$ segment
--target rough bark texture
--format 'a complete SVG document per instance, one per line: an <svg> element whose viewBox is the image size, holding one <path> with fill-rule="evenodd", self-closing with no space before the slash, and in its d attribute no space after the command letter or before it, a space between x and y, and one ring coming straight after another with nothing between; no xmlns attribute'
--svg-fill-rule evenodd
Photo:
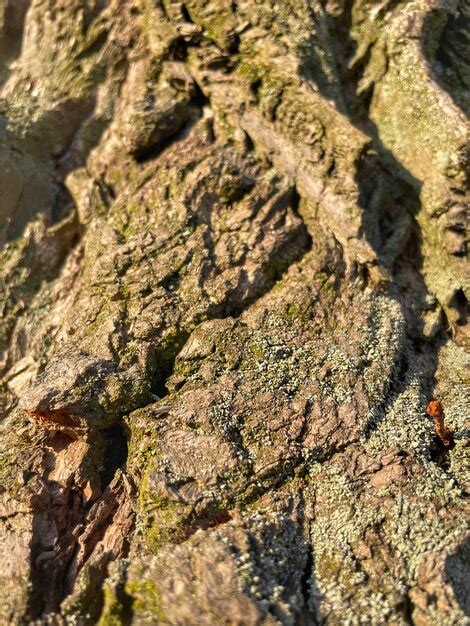
<svg viewBox="0 0 470 626"><path fill-rule="evenodd" d="M145 625L465 624L469 613L467 528L469 365L466 318L469 293L467 206L470 12L467 0L0 0L0 384L2 409L0 463L0 624ZM425 409L432 397L443 404L433 404L437 427Z"/></svg>

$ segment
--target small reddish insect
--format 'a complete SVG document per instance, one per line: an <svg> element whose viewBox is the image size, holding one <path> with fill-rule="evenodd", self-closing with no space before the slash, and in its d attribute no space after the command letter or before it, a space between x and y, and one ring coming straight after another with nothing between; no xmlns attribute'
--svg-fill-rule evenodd
<svg viewBox="0 0 470 626"><path fill-rule="evenodd" d="M427 414L434 420L436 436L445 448L452 448L454 444L453 431L446 426L444 422L444 412L442 404L439 400L432 399L429 403L426 410Z"/></svg>

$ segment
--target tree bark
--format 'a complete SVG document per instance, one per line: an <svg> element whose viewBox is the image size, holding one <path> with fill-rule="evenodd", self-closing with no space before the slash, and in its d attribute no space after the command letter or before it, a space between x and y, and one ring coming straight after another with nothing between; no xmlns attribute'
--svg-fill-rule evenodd
<svg viewBox="0 0 470 626"><path fill-rule="evenodd" d="M0 0L0 402L3 418L0 424L0 624L134 625L464 624L468 616L468 405L468 143L470 14L466 0Z"/></svg>

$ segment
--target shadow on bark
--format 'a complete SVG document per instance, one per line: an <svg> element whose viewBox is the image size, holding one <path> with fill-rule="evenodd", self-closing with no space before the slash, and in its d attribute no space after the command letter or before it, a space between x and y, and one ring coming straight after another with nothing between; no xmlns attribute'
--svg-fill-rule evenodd
<svg viewBox="0 0 470 626"><path fill-rule="evenodd" d="M454 102L463 112L466 116L470 118L470 58L468 52L470 48L470 5L467 0L460 0L455 11L451 12L443 4L443 7L429 12L424 21L422 47L432 77L441 88L448 93Z"/></svg>
<svg viewBox="0 0 470 626"><path fill-rule="evenodd" d="M363 234L377 254L379 264L388 272L390 279L382 287L383 291L400 305L406 321L409 347L396 356L396 367L393 379L382 403L375 408L364 429L366 436L370 436L384 419L395 401L410 384L411 361L420 363L421 393L423 408L432 396L435 385L434 375L436 370L439 350L449 340L449 333L442 327L432 338L426 338L422 333L424 323L416 311L426 310L426 301L430 294L423 278L422 232L416 217L421 209L421 195L422 182L412 175L381 141L378 128L369 115L369 108L373 95L374 83L364 93L358 94L357 88L369 60L369 52L351 68L349 61L355 57L357 45L350 35L354 0L346 0L344 10L339 17L327 17L327 36L335 50L337 80L317 79L322 60L315 48L313 39L309 56L300 68L300 72L308 82L315 78L315 83L323 97L334 101L336 107L357 128L370 137L375 154L364 154L356 167L355 180L360 191L359 204L363 212ZM325 38L325 24L319 27Z"/></svg>
<svg viewBox="0 0 470 626"><path fill-rule="evenodd" d="M468 579L470 568L470 538L466 538L463 542L459 544L453 553L446 558L445 565L445 573L447 580L451 586L458 603L460 607L466 616L470 618L470 595L468 592Z"/></svg>

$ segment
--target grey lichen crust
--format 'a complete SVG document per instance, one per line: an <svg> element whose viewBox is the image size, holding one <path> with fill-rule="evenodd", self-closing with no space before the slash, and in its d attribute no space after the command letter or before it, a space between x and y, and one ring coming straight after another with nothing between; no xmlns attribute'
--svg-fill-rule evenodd
<svg viewBox="0 0 470 626"><path fill-rule="evenodd" d="M0 0L0 440L0 624L98 626L183 625L462 625L469 620L468 407L470 403L468 336L468 112L469 68L463 43L470 39L469 13L465 1L288 0ZM445 444L425 409L432 397L442 402L453 442Z"/></svg>

